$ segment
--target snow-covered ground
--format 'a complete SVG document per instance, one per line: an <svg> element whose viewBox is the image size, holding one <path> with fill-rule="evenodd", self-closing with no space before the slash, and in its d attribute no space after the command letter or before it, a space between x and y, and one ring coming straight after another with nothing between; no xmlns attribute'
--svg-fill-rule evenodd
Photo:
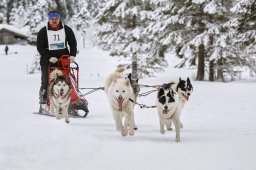
<svg viewBox="0 0 256 170"><path fill-rule="evenodd" d="M185 170L254 170L256 166L256 116L255 112L256 80L252 79L228 83L193 82L194 91L181 116L184 127L181 131L181 143L175 143L175 133L171 130L164 135L160 134L158 117L156 109L142 109L135 107L135 120L139 129L134 136L123 137L115 129L114 121L104 91L98 91L87 96L90 112L86 119L72 118L70 124L66 124L63 120L59 121L52 117L31 114L38 110L38 93L40 85L40 74L27 75L27 67L31 64L37 48L30 46L10 45L10 55L4 55L4 46L0 46L0 112L1 116L0 123L0 170L91 170L158 170L162 169ZM118 59L109 57L107 53L94 48L81 49L76 61L80 64L80 87L103 87L105 77L114 70L119 63ZM185 78L192 75L193 70L175 69L169 67L165 73L157 74L157 77L140 80L141 84L155 85L164 83L179 77ZM155 105L156 94L154 93L146 97L140 98L138 102L150 105ZM142 88L143 91L152 90Z"/></svg>

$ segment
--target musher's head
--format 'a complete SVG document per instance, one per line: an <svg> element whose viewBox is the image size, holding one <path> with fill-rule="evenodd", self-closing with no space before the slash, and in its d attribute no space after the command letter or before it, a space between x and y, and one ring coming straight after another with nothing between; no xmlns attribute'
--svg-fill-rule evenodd
<svg viewBox="0 0 256 170"><path fill-rule="evenodd" d="M48 13L48 17L49 23L52 28L57 28L60 22L61 16L59 12L55 10L53 10Z"/></svg>

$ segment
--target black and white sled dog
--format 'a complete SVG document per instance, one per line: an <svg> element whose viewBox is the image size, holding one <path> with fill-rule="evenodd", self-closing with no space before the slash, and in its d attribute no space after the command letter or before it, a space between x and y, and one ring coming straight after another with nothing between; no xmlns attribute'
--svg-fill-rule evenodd
<svg viewBox="0 0 256 170"><path fill-rule="evenodd" d="M68 112L68 108L71 100L71 96L70 96L72 89L69 82L65 76L63 75L61 71L56 69L57 70L53 70L50 75L50 83L48 91L48 96L50 100L50 112L55 114L57 120L58 119L65 118L65 122L67 123L71 122L69 121Z"/></svg>
<svg viewBox="0 0 256 170"><path fill-rule="evenodd" d="M187 102L193 91L193 87L191 82L189 78L185 79L187 80L182 80L180 77L178 82L176 81L172 81L170 82L172 90L173 89L176 93L177 91L180 100L181 108L183 109L184 106ZM183 125L180 121L181 128L183 128ZM167 128L170 129L171 129L171 127Z"/></svg>
<svg viewBox="0 0 256 170"><path fill-rule="evenodd" d="M135 125L134 118L134 104L135 103L130 101L131 98L134 102L135 100L135 94L130 81L129 78L123 78L122 75L126 68L122 67L118 67L113 73L109 75L105 81L105 87L104 87L113 115L115 121L116 127L117 130L120 131L122 136L126 136L127 134L132 135L134 135L134 129Z"/></svg>
<svg viewBox="0 0 256 170"><path fill-rule="evenodd" d="M174 123L176 132L176 142L179 142L180 140L180 113L182 108L180 103L178 94L174 91L171 87L172 84L164 84L163 86L159 88L157 95L157 100L156 104L158 112L160 125L160 133L163 134L165 133L165 125L167 129L171 127L172 123Z"/></svg>
<svg viewBox="0 0 256 170"><path fill-rule="evenodd" d="M170 87L178 93L180 99L182 104L182 109L186 103L189 99L189 98L193 91L193 87L191 82L189 78L186 79L188 80L182 80L180 77L178 82L169 82L174 84Z"/></svg>
<svg viewBox="0 0 256 170"><path fill-rule="evenodd" d="M178 82L174 82L174 81L167 84L164 84L159 88L157 96L157 108L159 117L160 125L160 133L164 134L165 132L164 128L166 127L169 131L171 128L172 123L174 123L176 134L176 141L179 142L180 140L180 130L183 126L183 125L180 120L181 112L184 106L184 105L188 100L191 93L192 93L193 87L188 77L186 81L180 78Z"/></svg>

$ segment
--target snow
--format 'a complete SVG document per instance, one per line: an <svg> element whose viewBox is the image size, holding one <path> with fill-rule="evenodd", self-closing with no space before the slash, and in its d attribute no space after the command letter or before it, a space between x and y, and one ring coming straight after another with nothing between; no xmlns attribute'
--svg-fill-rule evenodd
<svg viewBox="0 0 256 170"><path fill-rule="evenodd" d="M20 35L26 37L28 36L27 31L26 33L25 29L20 29L15 27L11 25L5 24L0 24L0 30L5 29Z"/></svg>
<svg viewBox="0 0 256 170"><path fill-rule="evenodd" d="M0 44L0 77L1 81L0 90L1 97L0 142L0 170L43 170L47 169L76 170L84 169L97 170L107 169L116 170L148 170L171 169L185 170L189 169L204 170L253 170L256 166L256 131L255 98L256 94L255 87L256 80L252 79L227 83L215 82L203 82L193 81L194 91L189 101L185 106L181 116L184 127L181 131L181 143L175 143L175 134L172 130L163 135L160 133L158 117L156 109L145 109L135 108L135 119L138 129L134 136L123 137L115 129L114 121L104 91L98 91L87 96L90 112L86 119L70 118L71 122L67 124L62 120L57 120L52 117L31 114L38 110L38 92L40 84L40 74L29 75L26 73L27 65L30 65L36 52L36 48L32 46L10 45L10 55L6 56L4 52L4 46ZM76 60L80 65L80 87L102 87L107 75L112 72L121 61L116 58L109 57L107 53L94 48L80 49ZM153 78L147 78L140 80L141 84L155 85L182 78L190 77L194 71L190 69L175 69L170 66L176 65L175 60L169 58L169 66L165 73L158 74ZM139 98L138 102L154 106L156 94L154 93L145 97ZM143 88L142 91L152 90Z"/></svg>
<svg viewBox="0 0 256 170"><path fill-rule="evenodd" d="M201 4L205 2L205 0L192 0L192 3L199 4Z"/></svg>

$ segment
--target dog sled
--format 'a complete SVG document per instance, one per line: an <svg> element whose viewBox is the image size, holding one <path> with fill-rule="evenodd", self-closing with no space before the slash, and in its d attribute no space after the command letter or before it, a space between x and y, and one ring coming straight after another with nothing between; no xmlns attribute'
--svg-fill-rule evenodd
<svg viewBox="0 0 256 170"><path fill-rule="evenodd" d="M89 112L88 107L88 103L87 101L79 90L79 67L77 63L76 62L72 63L70 63L69 55L65 55L61 56L58 62L59 62L57 67L55 66L50 65L48 69L48 79L50 84L50 73L54 70L60 70L70 83L70 85L72 89L70 96L71 96L71 101L69 105L68 112L69 116L72 117L81 117L85 118L88 114ZM50 113L50 100L48 96L47 98L47 103L45 104L40 104L39 113L39 114L51 116L55 116L54 113ZM82 110L82 115L81 113Z"/></svg>

